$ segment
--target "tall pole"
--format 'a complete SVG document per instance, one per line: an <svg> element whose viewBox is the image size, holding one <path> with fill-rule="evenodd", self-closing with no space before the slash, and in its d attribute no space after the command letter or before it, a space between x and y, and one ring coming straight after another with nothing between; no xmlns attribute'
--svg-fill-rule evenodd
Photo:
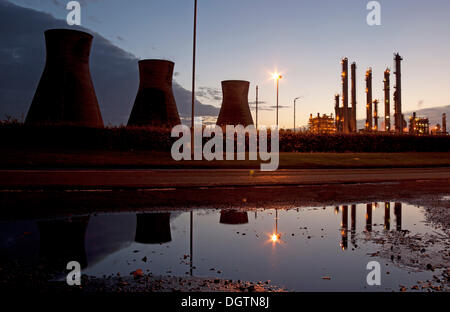
<svg viewBox="0 0 450 312"><path fill-rule="evenodd" d="M193 42L193 62L192 83L192 90L191 123L191 153L193 156L194 152L194 127L195 105L195 85L196 63L196 48L197 26L197 0L195 0L194 9L194 21Z"/></svg>
<svg viewBox="0 0 450 312"><path fill-rule="evenodd" d="M258 130L258 98L259 88L260 87L256 86L256 130Z"/></svg>
<svg viewBox="0 0 450 312"><path fill-rule="evenodd" d="M294 134L296 131L296 101L300 99L300 97L298 97L294 99Z"/></svg>
<svg viewBox="0 0 450 312"><path fill-rule="evenodd" d="M190 214L190 276L193 276L193 220L194 216L193 215L193 211L191 211Z"/></svg>
<svg viewBox="0 0 450 312"><path fill-rule="evenodd" d="M276 123L278 129L279 126L279 78L277 78L277 99L276 116Z"/></svg>

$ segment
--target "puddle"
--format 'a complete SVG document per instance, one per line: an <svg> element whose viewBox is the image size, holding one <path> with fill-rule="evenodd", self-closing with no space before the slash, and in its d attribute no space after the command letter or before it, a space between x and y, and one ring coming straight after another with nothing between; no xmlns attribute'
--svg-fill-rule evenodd
<svg viewBox="0 0 450 312"><path fill-rule="evenodd" d="M445 233L425 222L425 213L423 208L400 203L375 203L344 206L293 209L219 210L202 207L190 211L118 213L79 216L63 219L8 222L0 222L0 254L4 259L15 260L35 266L44 263L56 273L63 274L68 262L76 260L81 263L83 274L100 278L107 276L130 276L131 272L138 270L158 276L213 278L257 282L266 281L290 291L399 291L399 285L414 286L419 281L431 280L439 271L432 272L403 263L399 257L392 258L384 251L391 236L438 235L446 237ZM366 266L370 261L378 261L381 265L381 286L368 286L366 280L368 273ZM436 246L431 246L426 252L432 252Z"/></svg>

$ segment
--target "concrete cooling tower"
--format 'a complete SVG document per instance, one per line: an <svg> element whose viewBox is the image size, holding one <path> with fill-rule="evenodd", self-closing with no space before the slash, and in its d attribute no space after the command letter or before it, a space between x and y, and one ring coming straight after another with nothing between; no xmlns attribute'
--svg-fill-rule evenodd
<svg viewBox="0 0 450 312"><path fill-rule="evenodd" d="M91 76L89 66L90 53L93 37L89 34L79 31L59 29L45 31L46 47L47 54L45 67L40 81L26 119L26 124L67 124L90 127L103 127L103 122Z"/></svg>
<svg viewBox="0 0 450 312"><path fill-rule="evenodd" d="M250 110L248 100L249 89L250 83L247 81L239 81L235 80L231 81L222 81L223 101L219 116L216 124L220 126L233 125L241 125L245 127L254 124Z"/></svg>
<svg viewBox="0 0 450 312"><path fill-rule="evenodd" d="M129 119L128 126L151 126L172 128L177 125L181 124L172 88L172 82L174 67L174 63L169 61L161 60L143 60L139 62L140 82L138 93Z"/></svg>
<svg viewBox="0 0 450 312"><path fill-rule="evenodd" d="M172 241L170 223L170 213L148 213L144 214L137 214L137 221L135 241L142 244L160 244L167 243Z"/></svg>

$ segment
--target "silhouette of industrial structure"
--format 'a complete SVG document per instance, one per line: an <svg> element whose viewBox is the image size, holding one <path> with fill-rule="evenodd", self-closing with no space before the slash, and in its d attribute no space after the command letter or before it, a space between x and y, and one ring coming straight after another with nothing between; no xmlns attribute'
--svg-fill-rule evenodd
<svg viewBox="0 0 450 312"><path fill-rule="evenodd" d="M335 100L336 128L338 132L345 133L357 132L356 111L356 63L351 64L351 71L352 75L351 80L352 107L349 107L348 84L349 86L348 79L349 74L348 71L348 58L344 58L341 63L342 65L342 71L341 75L342 81L342 107L340 107L339 99L339 95L335 95Z"/></svg>
<svg viewBox="0 0 450 312"><path fill-rule="evenodd" d="M220 214L220 224L233 225L249 224L248 214L247 212L234 210L222 210Z"/></svg>
<svg viewBox="0 0 450 312"><path fill-rule="evenodd" d="M395 115L394 114L395 122L395 131L398 133L403 133L407 125L402 112L402 85L401 66L401 62L403 59L397 52L394 56L395 66L395 71L394 73L396 77L396 83L394 95L394 99Z"/></svg>
<svg viewBox="0 0 450 312"><path fill-rule="evenodd" d="M171 128L181 123L174 96L172 87L172 83L174 67L174 63L166 60L141 60L139 63L140 83L137 96L128 122L128 126L150 126Z"/></svg>
<svg viewBox="0 0 450 312"><path fill-rule="evenodd" d="M220 112L217 121L217 125L221 126L232 125L241 125L245 127L254 124L249 105L248 98L250 82L237 80L229 80L227 81L222 81L223 100Z"/></svg>
<svg viewBox="0 0 450 312"><path fill-rule="evenodd" d="M390 100L391 102L390 95L390 70L391 69L387 68L384 73L384 88L385 116L385 132L390 132L391 130L391 123L390 119L391 109L391 105Z"/></svg>
<svg viewBox="0 0 450 312"><path fill-rule="evenodd" d="M45 67L26 118L25 124L44 124L72 125L86 127L103 127L103 122L98 102L90 73L89 62L93 36L85 32L65 29L52 29L45 32L46 49L47 53ZM140 84L133 108L129 117L128 126L150 126L171 128L181 123L172 87L174 63L169 60L139 60ZM311 133L322 134L342 133L346 134L358 132L357 123L357 67L355 61L351 65L351 108L349 104L349 77L348 58L343 58L341 62L342 95L335 94L335 115L310 116L309 129ZM235 125L249 126L254 124L249 105L248 98L250 82L238 80L222 81L223 101L217 121L218 126ZM392 127L391 116L391 93L390 78L391 72L388 67L384 73L384 132L404 133L407 126L402 110L402 81L401 66L402 58L397 52L394 56L395 76L395 91L393 95L394 107L394 122ZM372 68L366 70L366 120L363 132L380 131L378 101L373 99ZM428 118L417 118L414 114L410 119L409 134L425 135L430 133ZM442 125L437 125L432 129L431 133L437 135L447 135L446 115L442 114Z"/></svg>
<svg viewBox="0 0 450 312"><path fill-rule="evenodd" d="M428 135L430 132L430 123L428 118L422 117L418 117L415 112L414 112L412 116L410 117L409 126L409 133L415 135Z"/></svg>
<svg viewBox="0 0 450 312"><path fill-rule="evenodd" d="M79 31L63 29L54 29L45 31L46 51L46 62L44 70L25 121L26 124L65 124L89 127L103 127L103 122L89 68L89 59L93 38L90 34Z"/></svg>
<svg viewBox="0 0 450 312"><path fill-rule="evenodd" d="M338 205L335 209L336 214L341 213L341 230L340 228L341 237L340 246L344 251L348 249L348 232L350 232L351 238L351 242L354 247L357 247L356 234L357 212L357 205L351 205L351 226L349 231L349 222L348 218L349 206L344 205L341 210ZM376 203L370 203L366 205L365 224L365 231L368 233L372 232L373 228L373 210L379 205ZM402 203L394 203L395 231L402 231ZM391 202L384 202L384 228L387 232L391 230Z"/></svg>
<svg viewBox="0 0 450 312"><path fill-rule="evenodd" d="M366 72L365 78L366 82L366 117L365 130L370 133L373 129L373 119L372 108L373 110L372 101L372 68L369 68Z"/></svg>
<svg viewBox="0 0 450 312"><path fill-rule="evenodd" d="M144 213L140 214L137 214L137 220L135 241L142 244L161 244L171 242L172 240L170 224L170 213Z"/></svg>
<svg viewBox="0 0 450 312"><path fill-rule="evenodd" d="M317 117L313 117L312 113L310 116L309 123L309 131L314 134L332 134L336 133L336 126L335 121L333 115L329 115L323 114L321 117L319 113L318 112Z"/></svg>

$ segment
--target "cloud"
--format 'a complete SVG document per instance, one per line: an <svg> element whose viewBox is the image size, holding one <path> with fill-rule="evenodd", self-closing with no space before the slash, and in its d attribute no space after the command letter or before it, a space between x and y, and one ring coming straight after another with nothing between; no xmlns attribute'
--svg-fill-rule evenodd
<svg viewBox="0 0 450 312"><path fill-rule="evenodd" d="M20 118L27 113L43 70L45 63L45 50L44 31L51 28L69 28L64 20L58 20L48 14L29 9L23 8L3 0L0 0L0 60L0 119L7 115ZM135 56L119 48L100 35L81 27L74 28L88 32L94 35L91 59L91 72L104 122L113 125L126 124L135 99L139 83L138 64ZM191 92L185 89L175 81L173 88L179 112L182 117L190 116L191 110ZM219 109L211 105L206 105L196 100L196 114L200 116L218 116Z"/></svg>

